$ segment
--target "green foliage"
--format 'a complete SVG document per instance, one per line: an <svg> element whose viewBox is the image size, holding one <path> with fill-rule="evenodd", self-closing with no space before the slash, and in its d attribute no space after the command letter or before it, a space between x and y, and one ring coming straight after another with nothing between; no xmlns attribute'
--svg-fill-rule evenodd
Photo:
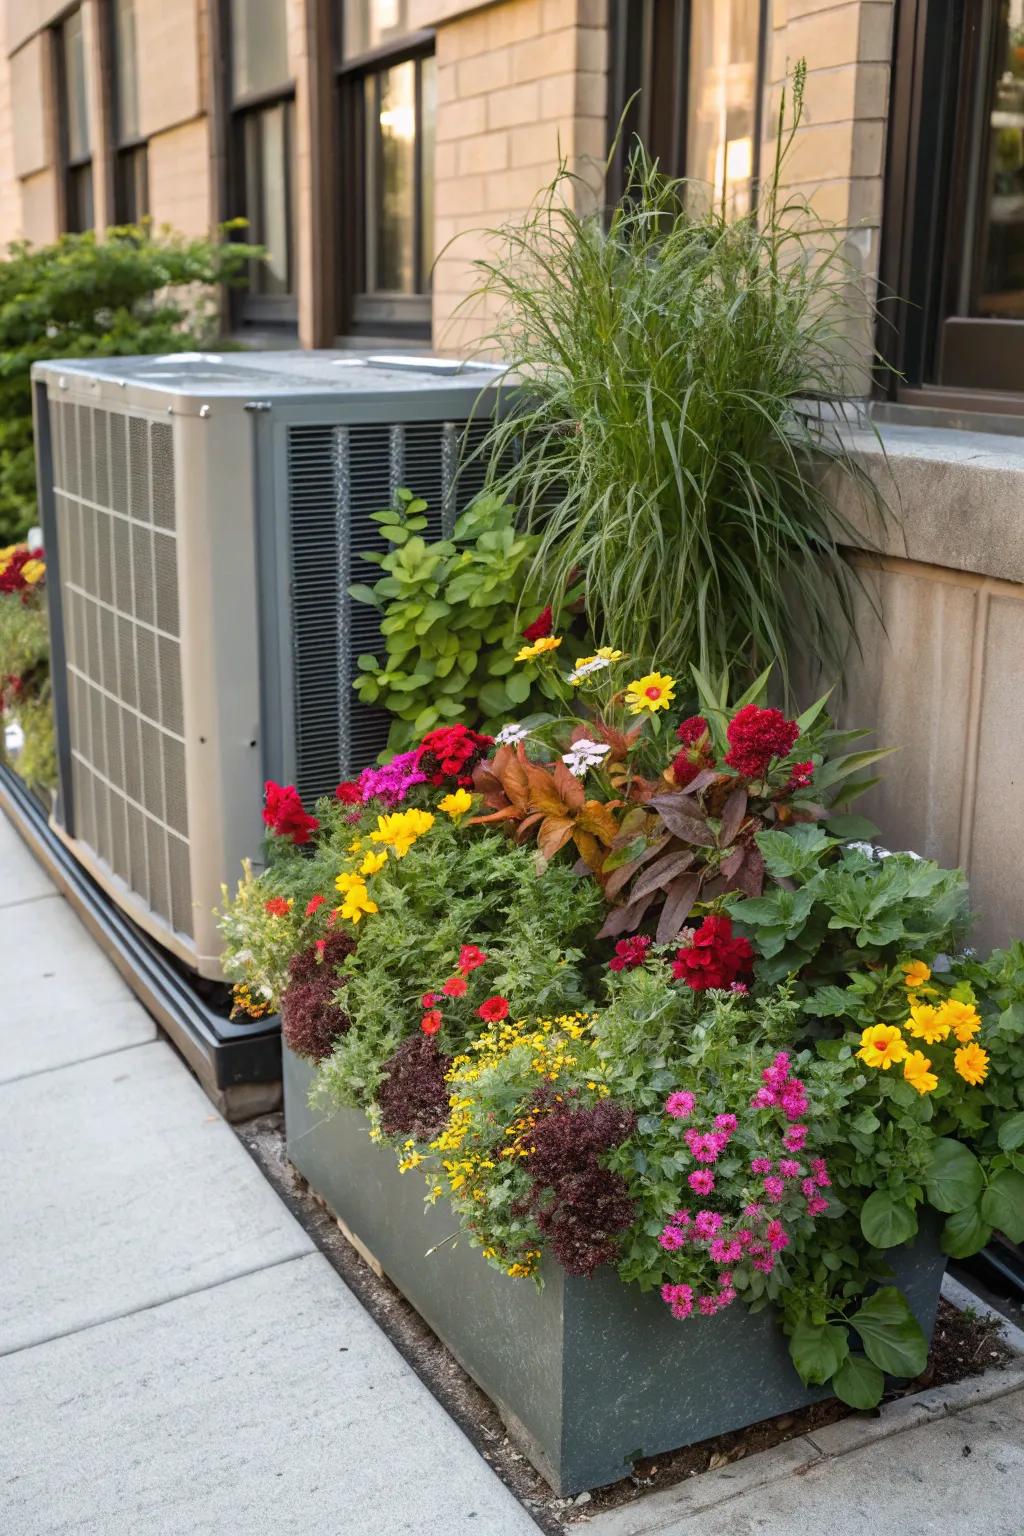
<svg viewBox="0 0 1024 1536"><path fill-rule="evenodd" d="M576 569L584 571L590 625L639 658L653 658L677 676L693 662L709 673L729 665L755 672L774 659L785 683L798 654L823 662L838 676L851 630L853 576L841 547L859 542L836 506L835 488L844 481L875 521L885 514L880 494L849 450L847 434L858 359L850 335L873 309L842 230L823 224L803 198L781 194L779 170L801 115L802 71L796 74L791 126L780 104L775 168L756 213L732 220L726 207L704 208L701 189L666 177L639 143L629 157L627 192L612 210L579 214L576 179L563 167L522 224L497 231L499 253L480 262L479 293L499 315L491 341L525 387L492 425L486 445L492 489L515 503L541 539L537 563L547 590L558 591Z"/></svg>
<svg viewBox="0 0 1024 1536"><path fill-rule="evenodd" d="M516 529L514 511L498 497L481 497L459 517L451 538L429 543L424 540L427 503L403 489L394 508L373 515L384 537L395 546L391 552L363 554L385 573L371 587L360 583L349 587L351 597L379 608L386 651L383 660L365 654L357 659L361 672L354 685L362 703L383 706L395 716L388 747L398 752L436 726L456 722L492 733L510 720L538 714L553 697L544 670L533 663L515 663L516 652L524 645L520 630L550 601L558 624L570 595L560 603L528 581L539 540Z"/></svg>
<svg viewBox="0 0 1024 1536"><path fill-rule="evenodd" d="M56 761L49 677L49 638L44 596L36 589L23 602L21 593L0 594L0 761L7 761L4 726L15 719L23 732L23 743L12 765L27 782L42 790L56 784ZM17 679L17 693L11 681Z"/></svg>
<svg viewBox="0 0 1024 1536"><path fill-rule="evenodd" d="M189 239L143 225L114 228L98 239L94 232L64 235L53 245L35 248L23 243L9 245L6 259L0 262L0 546L23 534L36 519L30 380L30 365L39 360L167 352L208 346L217 334L217 318L207 290L214 285L242 281L249 261L262 255L259 248L223 240Z"/></svg>

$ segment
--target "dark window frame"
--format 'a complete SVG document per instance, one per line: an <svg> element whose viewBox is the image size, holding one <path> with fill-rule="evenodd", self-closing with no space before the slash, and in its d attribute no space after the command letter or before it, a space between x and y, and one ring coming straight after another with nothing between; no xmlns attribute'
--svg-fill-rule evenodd
<svg viewBox="0 0 1024 1536"><path fill-rule="evenodd" d="M67 74L65 28L73 18L78 17L82 29L86 120L88 124L89 102L88 79L89 60L86 45L84 13L80 4L65 10L50 29L53 89L55 94L58 165L58 209L60 230L69 233L85 233L95 228L95 150L91 140L91 122L88 154L72 156L70 150L70 105Z"/></svg>
<svg viewBox="0 0 1024 1536"><path fill-rule="evenodd" d="M637 134L648 147L657 146L662 170L673 176L684 177L687 157L693 0L609 0L608 134L615 146L609 169L607 192L613 202L625 191L625 173L631 144ZM756 207L761 176L761 155L765 124L765 98L770 27L770 0L759 0L751 178L751 208Z"/></svg>
<svg viewBox="0 0 1024 1536"><path fill-rule="evenodd" d="M259 241L259 231L253 229L247 203L245 140L247 121L279 105L285 108L284 155L288 292L283 294L258 293L251 288L231 288L225 300L225 317L231 328L270 328L290 337L297 332L298 322L295 136L296 89L293 77L273 88L238 95L234 94L231 0L215 0L213 61L215 154L220 164L219 201L222 218L250 217L250 229L241 232L238 238ZM257 268L253 263L252 282Z"/></svg>
<svg viewBox="0 0 1024 1536"><path fill-rule="evenodd" d="M104 72L106 84L106 119L109 125L109 142L111 158L110 187L112 223L117 225L136 224L149 215L148 137L143 134L122 135L119 126L122 83L116 32L117 0L106 0L101 21L103 32ZM137 48L135 66L138 72Z"/></svg>
<svg viewBox="0 0 1024 1536"><path fill-rule="evenodd" d="M977 142L977 116L995 39L981 30L991 10L963 0L903 0L896 18L880 266L882 318L877 345L887 367L877 375L876 393L901 405L1024 416L1024 320L963 316L956 313L965 276L968 187L978 184L972 161Z"/></svg>
<svg viewBox="0 0 1024 1536"><path fill-rule="evenodd" d="M424 179L421 159L422 133L421 61L435 55L435 33L431 30L415 31L346 60L342 54L342 0L333 7L333 46L336 112L336 161L340 169L339 213L336 240L339 259L335 263L335 330L338 343L368 336L403 341L430 341L432 326L432 301L429 272L423 271L422 254ZM415 99L416 123L416 155L413 242L419 291L413 294L376 292L367 288L366 258L368 209L364 170L366 162L366 133L364 97L365 81L407 61L417 64Z"/></svg>

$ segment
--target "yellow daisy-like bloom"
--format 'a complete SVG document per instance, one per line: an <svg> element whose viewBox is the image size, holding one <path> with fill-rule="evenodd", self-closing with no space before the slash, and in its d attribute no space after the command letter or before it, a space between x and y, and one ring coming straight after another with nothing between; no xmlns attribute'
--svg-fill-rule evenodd
<svg viewBox="0 0 1024 1536"><path fill-rule="evenodd" d="M956 999L949 999L938 1009L938 1019L946 1024L947 1029L951 1029L960 1045L967 1045L973 1036L981 1030L981 1019L974 1005L962 1002Z"/></svg>
<svg viewBox="0 0 1024 1536"><path fill-rule="evenodd" d="M473 798L472 794L461 786L455 791L443 797L438 803L438 808L452 819L456 823L472 808Z"/></svg>
<svg viewBox="0 0 1024 1536"><path fill-rule="evenodd" d="M630 682L625 692L625 702L631 714L651 713L668 708L675 696L673 678L664 674L652 673Z"/></svg>
<svg viewBox="0 0 1024 1536"><path fill-rule="evenodd" d="M989 1061L988 1053L979 1045L973 1041L954 1052L954 1064L959 1075L972 1085L978 1085L984 1081L988 1073Z"/></svg>
<svg viewBox="0 0 1024 1536"><path fill-rule="evenodd" d="M950 1031L950 1024L941 1017L939 1010L929 1004L913 1004L906 1027L910 1034L930 1045L946 1039Z"/></svg>
<svg viewBox="0 0 1024 1536"><path fill-rule="evenodd" d="M365 883L361 875L347 872L342 872L335 878L335 888L343 895L355 888L364 887Z"/></svg>
<svg viewBox="0 0 1024 1536"><path fill-rule="evenodd" d="M606 646L602 646L597 649L596 655L601 658L609 662L615 662L625 658L625 653L619 650Z"/></svg>
<svg viewBox="0 0 1024 1536"><path fill-rule="evenodd" d="M547 636L539 639L532 643L521 648L514 659L518 662L534 660L547 653L557 650L562 644L561 637Z"/></svg>
<svg viewBox="0 0 1024 1536"><path fill-rule="evenodd" d="M45 565L40 559L30 559L22 566L21 575L26 582L33 585L39 582L45 574Z"/></svg>
<svg viewBox="0 0 1024 1536"><path fill-rule="evenodd" d="M908 1054L908 1048L899 1028L891 1025L879 1024L866 1028L861 1034L861 1047L857 1054L869 1067L887 1070L895 1063L903 1062Z"/></svg>
<svg viewBox="0 0 1024 1536"><path fill-rule="evenodd" d="M369 898L366 885L360 881L349 889L346 894L340 910L341 917L357 925L364 914L372 914L378 911L377 904Z"/></svg>
<svg viewBox="0 0 1024 1536"><path fill-rule="evenodd" d="M388 863L388 856L386 851L375 852L371 851L365 855L359 869L359 874L363 876L370 876L380 871Z"/></svg>
<svg viewBox="0 0 1024 1536"><path fill-rule="evenodd" d="M916 960L903 963L901 967L905 976L905 985L910 990L916 990L928 982L931 976L931 970L923 961Z"/></svg>
<svg viewBox="0 0 1024 1536"><path fill-rule="evenodd" d="M932 1063L920 1050L914 1050L904 1062L904 1077L921 1096L934 1091L938 1084L938 1078L931 1070Z"/></svg>
<svg viewBox="0 0 1024 1536"><path fill-rule="evenodd" d="M435 819L433 814L414 808L407 811L378 816L376 830L370 833L370 840L392 847L397 858L403 858L417 840L433 827Z"/></svg>

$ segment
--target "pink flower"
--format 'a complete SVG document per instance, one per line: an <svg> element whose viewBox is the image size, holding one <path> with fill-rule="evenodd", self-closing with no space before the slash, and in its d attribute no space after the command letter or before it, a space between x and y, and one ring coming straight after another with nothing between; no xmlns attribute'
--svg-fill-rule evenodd
<svg viewBox="0 0 1024 1536"><path fill-rule="evenodd" d="M734 1132L737 1128L738 1123L737 1118L734 1114L728 1113L716 1115L714 1123L717 1129L730 1133Z"/></svg>
<svg viewBox="0 0 1024 1536"><path fill-rule="evenodd" d="M697 1215L694 1225L698 1238L707 1241L715 1237L721 1227L723 1218L719 1213L706 1210L701 1210Z"/></svg>
<svg viewBox="0 0 1024 1536"><path fill-rule="evenodd" d="M752 1221L758 1221L763 1217L764 1213L763 1207L758 1203L750 1203L744 1209L743 1215Z"/></svg>
<svg viewBox="0 0 1024 1536"><path fill-rule="evenodd" d="M750 1165L752 1173L761 1174L767 1174L771 1172L772 1166L772 1160L764 1157L759 1157L752 1160Z"/></svg>
<svg viewBox="0 0 1024 1536"><path fill-rule="evenodd" d="M685 1139L692 1156L699 1162L715 1163L728 1140L728 1135L712 1133L703 1134L691 1128L685 1134Z"/></svg>
<svg viewBox="0 0 1024 1536"><path fill-rule="evenodd" d="M684 1245L685 1237L682 1231L676 1227L668 1224L659 1236L659 1244L667 1251L676 1251Z"/></svg>
<svg viewBox="0 0 1024 1536"><path fill-rule="evenodd" d="M809 1200L815 1197L817 1193L817 1186L814 1178L808 1177L803 1180L801 1184L801 1190L805 1197Z"/></svg>
<svg viewBox="0 0 1024 1536"><path fill-rule="evenodd" d="M737 1231L736 1238L742 1249L748 1246L753 1240L753 1232L748 1228L742 1228Z"/></svg>
<svg viewBox="0 0 1024 1536"><path fill-rule="evenodd" d="M713 1261L718 1264L727 1264L734 1263L742 1257L743 1245L735 1238L728 1240L717 1237L710 1245L709 1252Z"/></svg>
<svg viewBox="0 0 1024 1536"><path fill-rule="evenodd" d="M768 1108L775 1107L776 1103L776 1096L773 1090L766 1087L761 1087L754 1096L751 1101L751 1107L756 1108Z"/></svg>
<svg viewBox="0 0 1024 1536"><path fill-rule="evenodd" d="M780 1221L772 1220L768 1225L765 1231L765 1238L773 1252L778 1252L788 1247L791 1239Z"/></svg>
<svg viewBox="0 0 1024 1536"><path fill-rule="evenodd" d="M780 1203L785 1195L785 1184L783 1180L773 1176L764 1178L764 1187L766 1195L773 1204Z"/></svg>
<svg viewBox="0 0 1024 1536"><path fill-rule="evenodd" d="M699 1169L689 1175L688 1180L689 1187L696 1193L702 1195L707 1195L713 1192L715 1185L714 1177L710 1171L703 1169Z"/></svg>
<svg viewBox="0 0 1024 1536"><path fill-rule="evenodd" d="M749 986L745 983L738 981L731 982L730 991L737 994L747 994L749 991Z"/></svg>
<svg viewBox="0 0 1024 1536"><path fill-rule="evenodd" d="M753 1260L753 1267L757 1270L766 1274L770 1274L774 1267L774 1258L770 1255Z"/></svg>
<svg viewBox="0 0 1024 1536"><path fill-rule="evenodd" d="M735 1301L737 1293L731 1285L724 1285L720 1290L718 1296L718 1310L722 1310L730 1305Z"/></svg>
<svg viewBox="0 0 1024 1536"><path fill-rule="evenodd" d="M831 1181L825 1160L821 1158L814 1158L811 1163L812 1172L816 1185L820 1187L830 1187Z"/></svg>
<svg viewBox="0 0 1024 1536"><path fill-rule="evenodd" d="M718 1309L718 1303L716 1297L709 1295L702 1295L698 1301L698 1307L701 1315L706 1316L714 1315Z"/></svg>
<svg viewBox="0 0 1024 1536"><path fill-rule="evenodd" d="M807 1211L809 1216L815 1217L824 1213L828 1208L828 1200L819 1196L814 1196L809 1199L807 1203Z"/></svg>
<svg viewBox="0 0 1024 1536"><path fill-rule="evenodd" d="M690 1223L691 1217L688 1209L684 1209L674 1213L669 1224L682 1228L687 1227Z"/></svg>
<svg viewBox="0 0 1024 1536"><path fill-rule="evenodd" d="M669 1095L665 1105L665 1113L675 1119L686 1119L692 1114L695 1104L695 1096L692 1092L680 1090Z"/></svg>
<svg viewBox="0 0 1024 1536"><path fill-rule="evenodd" d="M688 1317L692 1311L693 1305L693 1294L692 1287L683 1283L677 1284L663 1284L660 1294L663 1300L670 1307L673 1317L682 1320Z"/></svg>
<svg viewBox="0 0 1024 1536"><path fill-rule="evenodd" d="M784 1134L783 1141L786 1149L792 1152L802 1151L808 1135L808 1127L804 1125L790 1125Z"/></svg>
<svg viewBox="0 0 1024 1536"><path fill-rule="evenodd" d="M778 1164L779 1173L784 1177L788 1179L799 1177L801 1170L801 1163L792 1159L781 1159Z"/></svg>

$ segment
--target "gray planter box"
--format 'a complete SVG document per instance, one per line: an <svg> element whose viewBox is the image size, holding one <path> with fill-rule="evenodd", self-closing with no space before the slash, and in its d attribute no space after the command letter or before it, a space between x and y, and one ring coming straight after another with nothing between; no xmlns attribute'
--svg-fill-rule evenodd
<svg viewBox="0 0 1024 1536"><path fill-rule="evenodd" d="M529 1281L509 1279L489 1267L465 1239L449 1241L458 1226L446 1202L425 1209L421 1173L399 1174L393 1150L370 1141L362 1114L344 1109L326 1117L307 1106L312 1069L284 1048L284 1090L288 1157L494 1402L519 1448L560 1494L569 1495L615 1481L628 1473L632 1460L668 1451L802 1407L829 1394L803 1386L789 1359L786 1342L772 1309L753 1315L739 1304L711 1318L675 1322L659 1297L622 1284L608 1267L587 1279L571 1278L555 1263L545 1263L543 1291ZM932 1233L892 1256L896 1278L929 1336L933 1326L945 1262Z"/></svg>

